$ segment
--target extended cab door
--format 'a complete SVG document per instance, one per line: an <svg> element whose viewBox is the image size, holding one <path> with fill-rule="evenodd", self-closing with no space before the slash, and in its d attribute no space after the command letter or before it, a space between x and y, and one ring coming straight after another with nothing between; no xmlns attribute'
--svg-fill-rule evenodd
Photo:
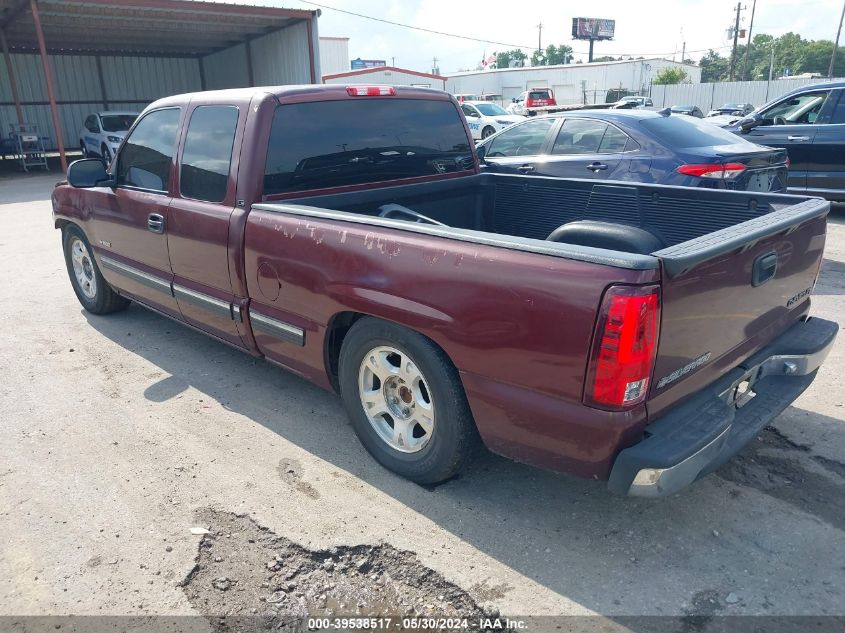
<svg viewBox="0 0 845 633"><path fill-rule="evenodd" d="M235 296L230 278L230 221L236 206L237 157L247 108L221 104L191 105L186 116L185 130L178 165L178 182L169 210L168 244L173 274L173 288L182 315L187 322L235 345L244 346L239 330L241 320L239 303Z"/></svg>
<svg viewBox="0 0 845 633"><path fill-rule="evenodd" d="M168 209L171 197L170 190L175 170L174 159L181 112L179 107L167 107L147 112L134 126L115 161L114 170L116 185L114 189L98 188L96 196L92 196L93 228L93 246L98 252L101 271L109 282L142 302L173 316L179 316L179 310L171 290L172 277L167 244Z"/></svg>

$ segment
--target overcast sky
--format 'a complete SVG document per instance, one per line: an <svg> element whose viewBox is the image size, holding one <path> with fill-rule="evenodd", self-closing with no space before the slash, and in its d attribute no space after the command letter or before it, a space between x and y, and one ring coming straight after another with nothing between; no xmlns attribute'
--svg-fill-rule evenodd
<svg viewBox="0 0 845 633"><path fill-rule="evenodd" d="M442 73L475 67L485 53L512 48L509 44L524 46L529 54L537 46L539 22L543 24L542 43L569 44L575 49L576 57L586 59L588 43L571 41L571 17L611 18L616 20L616 40L596 44L595 55L676 56L679 60L682 44L686 40L687 56L697 60L710 47L725 53L730 50L726 30L734 23L736 0L668 0L659 2L627 0L595 0L591 2L562 2L558 0L505 1L491 0L320 0L318 4L424 28L503 43L483 43L417 31L354 16L323 7L319 23L320 35L349 37L350 58L385 59L389 65L393 56L397 66L429 72L435 55ZM754 32L778 35L791 31L809 39L834 39L844 0L758 0L754 22ZM260 0L248 3L314 9L318 7L303 0ZM745 26L750 21L752 0L747 0L748 10L743 12Z"/></svg>

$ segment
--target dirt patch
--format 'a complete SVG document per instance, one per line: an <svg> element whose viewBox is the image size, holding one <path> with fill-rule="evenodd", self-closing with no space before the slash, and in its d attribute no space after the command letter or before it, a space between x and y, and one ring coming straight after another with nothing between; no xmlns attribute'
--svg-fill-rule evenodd
<svg viewBox="0 0 845 633"><path fill-rule="evenodd" d="M767 427L740 453L718 471L719 476L729 481L758 490L816 516L840 529L845 528L845 486L840 478L845 469L841 463L816 455L804 456L811 448L794 442L772 427ZM806 468L799 459L792 457L798 455L811 459L834 474L834 478L822 475Z"/></svg>
<svg viewBox="0 0 845 633"><path fill-rule="evenodd" d="M194 609L207 616L215 631L264 631L295 628L306 617L337 617L389 615L395 618L407 616L467 617L469 628L477 628L480 617L497 617L498 611L481 608L469 594L417 560L413 553L398 550L387 544L336 547L326 551L311 551L258 525L248 517L206 508L198 514L198 520L211 531L200 542L196 565L181 585Z"/></svg>
<svg viewBox="0 0 845 633"><path fill-rule="evenodd" d="M282 480L287 484L312 499L320 499L319 492L309 483L303 479L302 468L298 460L288 458L284 458L279 461L277 468L277 472Z"/></svg>

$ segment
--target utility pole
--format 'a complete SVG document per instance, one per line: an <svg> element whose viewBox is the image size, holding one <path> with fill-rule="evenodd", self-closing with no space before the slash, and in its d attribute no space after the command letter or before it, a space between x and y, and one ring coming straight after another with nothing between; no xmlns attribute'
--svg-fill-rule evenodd
<svg viewBox="0 0 845 633"><path fill-rule="evenodd" d="M747 76L749 63L749 55L751 47L753 27L756 8L756 0L753 0L752 11L747 38L743 71L740 78L742 80L750 79L752 78Z"/></svg>
<svg viewBox="0 0 845 633"><path fill-rule="evenodd" d="M838 50L839 45L839 41L842 29L843 23L843 19L845 19L845 3L843 3L843 9L836 37L834 44L830 62L828 74L828 78L832 78L833 74L835 61Z"/></svg>
<svg viewBox="0 0 845 633"><path fill-rule="evenodd" d="M537 26L538 26L538 53L542 54L542 31L543 25L541 21Z"/></svg>
<svg viewBox="0 0 845 633"><path fill-rule="evenodd" d="M439 69L437 66L438 58L434 57L433 56L432 63L432 74L439 74Z"/></svg>
<svg viewBox="0 0 845 633"><path fill-rule="evenodd" d="M686 44L685 40L682 44L682 51L681 62L682 64L685 63L685 54Z"/></svg>
<svg viewBox="0 0 845 633"><path fill-rule="evenodd" d="M732 83L735 79L736 61L736 56L738 41L740 18L741 12L743 8L740 2L738 2L736 8L736 15L733 36L733 44L731 58L729 78Z"/></svg>
<svg viewBox="0 0 845 633"><path fill-rule="evenodd" d="M395 67L395 56L391 56L391 66Z"/></svg>
<svg viewBox="0 0 845 633"><path fill-rule="evenodd" d="M775 55L775 41L773 37L772 42L771 51L770 66L768 80L771 83L773 75L773 70Z"/></svg>

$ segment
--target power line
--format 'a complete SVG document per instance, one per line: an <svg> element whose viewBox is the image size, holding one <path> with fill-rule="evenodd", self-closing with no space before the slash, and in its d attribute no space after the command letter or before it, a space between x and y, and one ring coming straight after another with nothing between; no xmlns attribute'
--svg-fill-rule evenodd
<svg viewBox="0 0 845 633"><path fill-rule="evenodd" d="M508 43L445 32L406 24L384 19L326 5L308 0L299 0L303 3L361 18L372 20L396 26L425 32L455 38L516 48L522 48L533 49L533 46Z"/></svg>
<svg viewBox="0 0 845 633"><path fill-rule="evenodd" d="M454 38L521 49L534 50L533 45L521 45L480 38L435 30L389 20L327 5L309 0L299 0L300 2L333 11L361 18L375 21L403 28ZM621 55L630 56L649 56L658 57L671 55L680 52L676 50L671 52L651 53L606 53L607 56ZM687 51L687 53L704 52L711 50L721 50L730 46L712 47ZM586 55L587 51L578 51L573 49L573 54Z"/></svg>

